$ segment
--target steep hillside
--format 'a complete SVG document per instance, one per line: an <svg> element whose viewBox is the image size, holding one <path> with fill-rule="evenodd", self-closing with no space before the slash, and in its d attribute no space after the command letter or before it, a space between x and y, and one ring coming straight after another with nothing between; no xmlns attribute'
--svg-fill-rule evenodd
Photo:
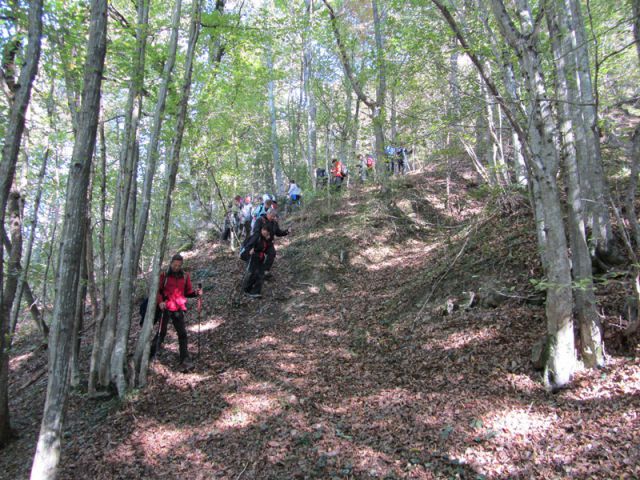
<svg viewBox="0 0 640 480"><path fill-rule="evenodd" d="M613 355L602 372L579 372L573 387L554 395L545 391L530 361L532 347L545 331L543 296L535 287L541 278L531 213L525 199L515 193L505 200L476 185L472 175L452 177L448 202L446 177L435 169L394 179L385 193L370 185L354 186L340 196L318 198L299 214L284 220L293 233L279 242L273 281L265 285L265 298L253 301L241 295L238 288L244 266L226 246L204 244L186 255L186 265L206 286L202 322L192 310L189 329L191 353L201 352L194 371L185 375L174 370L177 344L173 330L158 361L153 362L149 388L135 393L124 403L87 400L80 391L72 395L60 478L76 479L79 472L94 478L348 479L551 478L635 478L639 476L640 363L632 350ZM601 280L598 296L609 331L614 336L628 282L622 269ZM25 433L0 459L0 472L11 472L11 478L26 478L38 419L19 424ZM42 378L20 392L11 405L23 420L40 410L44 386ZM25 358L12 359L12 374L20 385L28 378ZM28 362L42 361L44 352L32 352Z"/></svg>

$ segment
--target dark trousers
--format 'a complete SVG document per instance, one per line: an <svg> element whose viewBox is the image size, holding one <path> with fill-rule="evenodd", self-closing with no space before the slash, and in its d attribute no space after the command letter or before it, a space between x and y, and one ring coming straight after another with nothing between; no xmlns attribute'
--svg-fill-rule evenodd
<svg viewBox="0 0 640 480"><path fill-rule="evenodd" d="M188 346L187 333L185 325L184 312L180 311L170 312L172 311L165 310L161 318L161 326L159 330L156 334L152 342L151 349L151 356L154 356L156 352L156 348L159 348L163 343L167 333L168 321L171 320L178 336L180 362L189 357L188 350Z"/></svg>
<svg viewBox="0 0 640 480"><path fill-rule="evenodd" d="M264 270L266 271L270 271L273 264L276 256L276 252L275 248L273 244L271 244L265 253L266 253L266 258L264 266Z"/></svg>
<svg viewBox="0 0 640 480"><path fill-rule="evenodd" d="M251 219L244 221L242 226L244 231L244 237L248 239L251 234Z"/></svg>
<svg viewBox="0 0 640 480"><path fill-rule="evenodd" d="M244 276L242 288L247 293L256 294L260 294L264 282L265 262L259 258L259 255L253 254L250 259L248 266Z"/></svg>

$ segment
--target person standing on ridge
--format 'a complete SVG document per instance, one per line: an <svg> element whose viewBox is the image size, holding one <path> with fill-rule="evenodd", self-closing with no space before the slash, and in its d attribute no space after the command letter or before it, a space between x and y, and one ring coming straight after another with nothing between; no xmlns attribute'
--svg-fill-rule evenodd
<svg viewBox="0 0 640 480"><path fill-rule="evenodd" d="M159 308L162 312L161 323L159 330L153 340L151 348L151 356L153 357L164 341L166 335L169 319L173 324L178 336L179 348L179 366L186 370L192 367L188 349L188 341L184 314L187 310L187 298L193 298L202 294L202 289L194 290L191 281L190 275L183 270L183 257L179 254L175 254L171 259L169 270L160 274L159 287L156 299Z"/></svg>

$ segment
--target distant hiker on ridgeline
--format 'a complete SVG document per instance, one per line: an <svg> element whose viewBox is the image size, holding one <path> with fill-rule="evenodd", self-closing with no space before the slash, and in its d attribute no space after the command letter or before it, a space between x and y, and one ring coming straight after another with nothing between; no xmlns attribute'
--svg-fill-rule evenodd
<svg viewBox="0 0 640 480"><path fill-rule="evenodd" d="M276 251L274 245L275 237L281 237L290 234L289 230L281 230L277 221L277 211L272 208L268 210L266 215L259 218L256 222L252 231L252 236L259 232L265 227L268 231L271 238L271 242L269 248L266 253L265 270L265 278L271 278L271 274L270 272L276 256Z"/></svg>
<svg viewBox="0 0 640 480"><path fill-rule="evenodd" d="M340 189L341 186L346 175L346 171L343 163L339 160L334 158L332 161L331 174L331 182L336 189Z"/></svg>
<svg viewBox="0 0 640 480"><path fill-rule="evenodd" d="M242 287L244 292L251 297L256 298L261 297L261 293L264 281L265 273L265 266L267 259L267 254L273 247L273 239L267 227L263 225L261 229L249 238L243 247L245 252L243 258L248 260L247 270L243 278Z"/></svg>
<svg viewBox="0 0 640 480"><path fill-rule="evenodd" d="M251 232L252 214L253 207L251 199L251 196L246 196L242 207L240 216L241 218L241 229L243 236L245 239L249 237Z"/></svg>
<svg viewBox="0 0 640 480"><path fill-rule="evenodd" d="M293 208L294 206L299 207L301 202L302 194L300 187L296 184L295 180L291 179L289 189L287 195L288 200L288 204Z"/></svg>
<svg viewBox="0 0 640 480"><path fill-rule="evenodd" d="M407 148L401 147L386 146L385 149L388 165L388 169L391 174L403 174L409 171L409 167L408 156L413 152Z"/></svg>
<svg viewBox="0 0 640 480"><path fill-rule="evenodd" d="M179 366L185 369L191 368L192 364L189 355L187 334L184 314L187 310L187 298L197 297L202 294L202 289L194 290L188 273L183 270L183 258L180 254L176 254L172 257L168 271L160 273L159 288L156 300L158 307L162 312L159 329L152 342L151 349L151 358L156 354L156 350L161 347L166 335L169 319L173 324L178 336L179 348Z"/></svg>

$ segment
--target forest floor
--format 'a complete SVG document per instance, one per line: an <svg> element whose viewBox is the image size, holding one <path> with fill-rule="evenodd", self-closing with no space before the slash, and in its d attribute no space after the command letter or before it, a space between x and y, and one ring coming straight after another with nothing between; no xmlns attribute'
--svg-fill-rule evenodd
<svg viewBox="0 0 640 480"><path fill-rule="evenodd" d="M637 350L624 351L616 341L629 280L625 269L620 267L598 281L598 299L610 342L608 364L602 371L580 371L569 389L548 394L531 363L531 347L545 332L544 311L534 284L541 276L530 209L516 194L507 202L497 200L467 177L453 177L450 202L446 204L446 181L442 172L430 171L395 179L386 195L370 185L352 188L341 196L315 203L307 211L285 220L293 234L279 241L273 281L266 283L263 300L249 300L239 294L238 286L244 265L227 246L204 244L184 256L187 268L205 284L204 310L199 327L194 307L189 319L190 352L200 353L190 374L176 371L177 340L171 326L164 350L151 366L148 388L132 393L126 401L89 399L81 389L71 393L65 430L60 478L125 479L437 479L640 478L640 363ZM21 435L0 456L0 477L9 479L28 478L44 397L46 351L28 349L28 336L17 343L11 366L13 420ZM484 300L477 306L455 309L471 291ZM455 307L444 315L446 301Z"/></svg>

